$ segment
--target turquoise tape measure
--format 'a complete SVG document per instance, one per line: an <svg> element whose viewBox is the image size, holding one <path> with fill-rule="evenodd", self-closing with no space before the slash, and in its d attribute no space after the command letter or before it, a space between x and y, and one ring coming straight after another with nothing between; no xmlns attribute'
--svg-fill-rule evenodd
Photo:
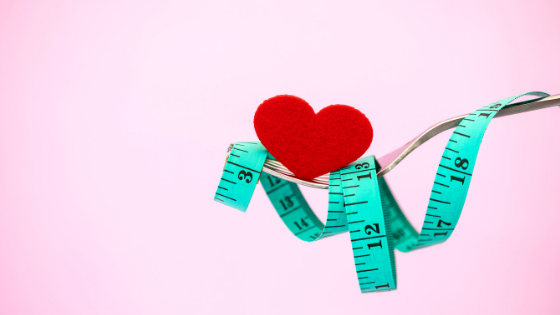
<svg viewBox="0 0 560 315"><path fill-rule="evenodd" d="M273 158L259 142L239 142L234 144L225 166L214 200L243 211L247 209L254 190L259 179L277 213L291 232L301 240L310 242L349 232L359 286L362 293L394 290L397 286L394 249L406 252L444 242L450 237L458 222L466 199L481 141L488 125L497 112L517 98L526 95L545 97L550 95L542 92L530 92L496 102L475 111L464 118L454 131L445 148L436 173L424 222L420 234L415 230L401 210L384 178L377 178L376 169L380 167L373 156L364 157L337 171L330 173L327 223L321 222L311 209L296 184L261 172L266 158Z"/></svg>

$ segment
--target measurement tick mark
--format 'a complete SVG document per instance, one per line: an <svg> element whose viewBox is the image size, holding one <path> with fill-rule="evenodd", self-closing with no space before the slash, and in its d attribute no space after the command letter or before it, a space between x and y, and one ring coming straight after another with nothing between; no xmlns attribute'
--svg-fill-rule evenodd
<svg viewBox="0 0 560 315"><path fill-rule="evenodd" d="M455 134L457 134L464 137L470 138L470 136L462 133L456 132L452 132Z"/></svg>
<svg viewBox="0 0 560 315"><path fill-rule="evenodd" d="M361 172L368 171L368 172L372 170L368 169L363 169L365 170L353 171L355 172L342 173L342 175L347 175Z"/></svg>
<svg viewBox="0 0 560 315"><path fill-rule="evenodd" d="M454 169L441 164L438 166L440 166L447 169L463 174L467 175L472 176L472 174L465 172Z"/></svg>
<svg viewBox="0 0 560 315"><path fill-rule="evenodd" d="M281 215L280 216L281 218L293 212L301 207L302 206L299 206Z"/></svg>
<svg viewBox="0 0 560 315"><path fill-rule="evenodd" d="M225 181L233 184L238 184L234 182L226 179L224 178L220 178Z"/></svg>
<svg viewBox="0 0 560 315"><path fill-rule="evenodd" d="M361 201L363 202L359 202L346 204L346 206L354 205L359 204L363 204L369 202L367 201Z"/></svg>
<svg viewBox="0 0 560 315"><path fill-rule="evenodd" d="M238 201L237 200L227 196L217 193L216 194L226 198L230 199L234 201Z"/></svg>
<svg viewBox="0 0 560 315"><path fill-rule="evenodd" d="M379 235L381 236L376 236L363 238L351 240L351 242L363 240L372 239L384 237L386 237L386 235Z"/></svg>
<svg viewBox="0 0 560 315"><path fill-rule="evenodd" d="M267 192L267 194L271 194L276 191L285 186L288 185L288 182L286 182L274 188Z"/></svg>
<svg viewBox="0 0 560 315"><path fill-rule="evenodd" d="M365 222L365 220L360 220L362 221L358 221L348 222L348 224L352 224L357 223Z"/></svg>
<svg viewBox="0 0 560 315"><path fill-rule="evenodd" d="M244 166L238 164L233 162L227 161L227 163L229 163L233 165L235 165L242 168L252 171L256 173L260 173L260 172Z"/></svg>

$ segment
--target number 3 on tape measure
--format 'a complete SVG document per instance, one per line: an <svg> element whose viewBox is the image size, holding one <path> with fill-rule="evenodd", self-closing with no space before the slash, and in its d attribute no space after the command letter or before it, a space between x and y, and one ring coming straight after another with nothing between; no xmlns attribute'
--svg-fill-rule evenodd
<svg viewBox="0 0 560 315"><path fill-rule="evenodd" d="M259 178L266 158L268 153L262 144L255 142L238 142L233 146L232 150L227 159L220 182L215 195L214 200L245 212L248 206Z"/></svg>

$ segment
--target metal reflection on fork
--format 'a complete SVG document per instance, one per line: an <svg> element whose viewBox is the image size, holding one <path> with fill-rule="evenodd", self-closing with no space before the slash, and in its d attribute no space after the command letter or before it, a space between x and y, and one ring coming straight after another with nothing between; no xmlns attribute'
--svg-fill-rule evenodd
<svg viewBox="0 0 560 315"><path fill-rule="evenodd" d="M413 151L427 141L437 135L458 125L467 114L445 120L434 125L401 147L376 160L381 166L377 173L377 177L380 178L396 167L401 161ZM328 189L329 173L320 176L312 180L301 179L296 176L278 161L270 159L266 159L263 169L264 172L285 180L310 187L322 189ZM556 106L560 106L560 94L557 95L520 102L505 106L494 116L497 118L536 110ZM229 145L228 152L230 151L233 145Z"/></svg>

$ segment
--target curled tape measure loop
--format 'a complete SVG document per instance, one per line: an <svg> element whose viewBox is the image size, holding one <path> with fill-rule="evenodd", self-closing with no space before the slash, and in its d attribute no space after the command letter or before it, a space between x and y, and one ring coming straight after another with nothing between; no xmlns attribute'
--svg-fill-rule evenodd
<svg viewBox="0 0 560 315"><path fill-rule="evenodd" d="M337 171L330 173L329 182L328 214L326 224L322 223L308 205L297 184L262 172L265 159L271 157L259 142L239 142L234 145L228 158L214 200L243 211L246 210L259 179L274 208L290 231L301 240L310 242L349 232L359 286L362 293L387 291L397 289L394 249L406 252L444 242L450 237L457 224L465 202L482 138L491 119L504 107L517 98L526 95L545 97L550 95L542 92L530 92L493 103L477 110L465 117L453 132L445 148L436 173L424 222L420 234L415 230L401 210L384 178L377 178L376 171L379 165L373 156L364 157Z"/></svg>

